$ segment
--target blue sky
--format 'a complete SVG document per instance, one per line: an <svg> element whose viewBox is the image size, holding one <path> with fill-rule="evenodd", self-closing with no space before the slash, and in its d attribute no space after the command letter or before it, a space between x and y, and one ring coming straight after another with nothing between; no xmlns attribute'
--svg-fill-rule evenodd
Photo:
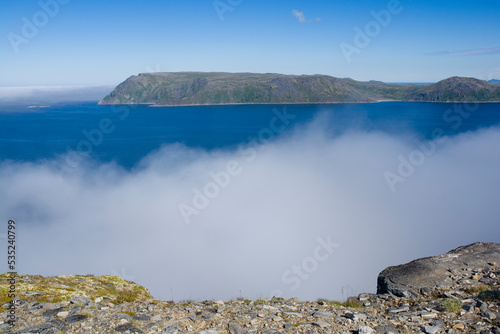
<svg viewBox="0 0 500 334"><path fill-rule="evenodd" d="M100 0L34 0L12 1L0 0L0 86L20 86L115 85L136 73L156 71L193 71L272 72L288 74L324 74L361 80L379 80L389 82L433 82L455 75L488 79L500 77L500 0L429 1L425 0L374 0L370 1L350 0L307 1L303 0L216 0L150 1ZM378 22L371 13L390 13L390 20ZM356 44L356 31L367 34L369 42L359 37ZM34 25L37 31L30 30L26 25Z"/></svg>

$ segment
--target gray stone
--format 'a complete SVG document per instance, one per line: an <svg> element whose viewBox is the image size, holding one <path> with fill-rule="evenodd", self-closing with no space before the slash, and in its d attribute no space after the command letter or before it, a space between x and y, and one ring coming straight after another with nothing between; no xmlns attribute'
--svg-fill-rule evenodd
<svg viewBox="0 0 500 334"><path fill-rule="evenodd" d="M71 315L67 317L66 317L65 321L68 323L74 323L79 322L84 320L89 317L82 315Z"/></svg>
<svg viewBox="0 0 500 334"><path fill-rule="evenodd" d="M488 308L488 304L480 300L478 300L476 304L476 308L477 307L482 311L486 311Z"/></svg>
<svg viewBox="0 0 500 334"><path fill-rule="evenodd" d="M245 332L241 326L237 323L233 322L230 322L228 325L228 329L230 334L244 334Z"/></svg>
<svg viewBox="0 0 500 334"><path fill-rule="evenodd" d="M351 313L349 312L345 314L346 319L347 318L355 321L360 320L365 320L367 316L365 314L355 313Z"/></svg>
<svg viewBox="0 0 500 334"><path fill-rule="evenodd" d="M127 324L120 325L115 328L115 331L119 332L138 333L144 333L130 323L125 323Z"/></svg>
<svg viewBox="0 0 500 334"><path fill-rule="evenodd" d="M125 319L129 321L130 321L131 318L130 315L123 313L115 313L109 316L112 318L118 320Z"/></svg>
<svg viewBox="0 0 500 334"><path fill-rule="evenodd" d="M360 326L358 329L358 334L374 334L377 332L374 329L368 326Z"/></svg>
<svg viewBox="0 0 500 334"><path fill-rule="evenodd" d="M59 309L63 307L64 305L61 303L44 303L43 306L44 309L49 310Z"/></svg>
<svg viewBox="0 0 500 334"><path fill-rule="evenodd" d="M476 243L457 248L443 255L418 259L405 264L386 268L379 274L377 282L377 294L391 293L400 297L418 297L423 288L446 287L454 287L457 283L450 278L450 270L456 270L460 272L473 267L477 269L489 268L488 262L500 262L500 244L494 243Z"/></svg>
<svg viewBox="0 0 500 334"><path fill-rule="evenodd" d="M161 334L179 334L183 333L177 328L172 326L168 326L170 327L165 328L164 332Z"/></svg>
<svg viewBox="0 0 500 334"><path fill-rule="evenodd" d="M88 306L92 304L92 302L89 298L81 296L75 296L70 299L70 304L72 304L80 306Z"/></svg>
<svg viewBox="0 0 500 334"><path fill-rule="evenodd" d="M496 314L488 310L486 311L484 311L480 313L480 316L489 320L494 320L498 317L495 315Z"/></svg>
<svg viewBox="0 0 500 334"><path fill-rule="evenodd" d="M313 322L312 325L322 328L330 326L330 324L326 322L322 321L315 321L317 322Z"/></svg>
<svg viewBox="0 0 500 334"><path fill-rule="evenodd" d="M332 318L333 317L333 313L324 311L316 311L311 315L318 317L328 318Z"/></svg>
<svg viewBox="0 0 500 334"><path fill-rule="evenodd" d="M438 314L433 312L422 312L421 315L422 318L427 319L434 319L438 317Z"/></svg>
<svg viewBox="0 0 500 334"><path fill-rule="evenodd" d="M209 329L210 330L204 330L197 333L199 334L220 334L217 331Z"/></svg>
<svg viewBox="0 0 500 334"><path fill-rule="evenodd" d="M42 313L42 316L51 318L52 317L58 313L62 311L63 308L57 308L55 309L50 309Z"/></svg>
<svg viewBox="0 0 500 334"><path fill-rule="evenodd" d="M387 310L387 313L396 314L396 313L405 312L409 311L409 307L407 306L401 306L397 308L392 308Z"/></svg>
<svg viewBox="0 0 500 334"><path fill-rule="evenodd" d="M156 322L160 321L162 320L162 316L159 314L155 315L151 318L151 321Z"/></svg>
<svg viewBox="0 0 500 334"><path fill-rule="evenodd" d="M150 321L151 318L149 316L142 314L138 314L136 315L132 315L132 319L138 321Z"/></svg>
<svg viewBox="0 0 500 334"><path fill-rule="evenodd" d="M423 332L429 334L433 334L438 333L442 331L442 328L437 326L431 326L427 325L429 326L423 326L422 328Z"/></svg>
<svg viewBox="0 0 500 334"><path fill-rule="evenodd" d="M463 309L467 312L474 312L474 305L470 304L465 304L467 305L463 305L462 308Z"/></svg>
<svg viewBox="0 0 500 334"><path fill-rule="evenodd" d="M379 334L388 334L392 333L393 334L398 334L402 332L393 325L387 324L385 325L377 326L375 329L376 333Z"/></svg>
<svg viewBox="0 0 500 334"><path fill-rule="evenodd" d="M51 334L55 333L61 329L57 327L51 322L47 322L49 323L45 323L29 327L23 328L13 333L15 334Z"/></svg>

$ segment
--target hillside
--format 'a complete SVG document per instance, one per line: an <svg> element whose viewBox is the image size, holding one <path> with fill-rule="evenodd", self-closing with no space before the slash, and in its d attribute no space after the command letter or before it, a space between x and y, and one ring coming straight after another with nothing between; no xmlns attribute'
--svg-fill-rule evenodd
<svg viewBox="0 0 500 334"><path fill-rule="evenodd" d="M342 79L324 75L288 75L274 74L180 72L176 73L149 73L132 76L120 84L98 104L145 104L171 106L182 105L253 104L257 103L272 104L299 103L366 103L384 100L394 100L432 102L479 102L500 101L500 86L484 81L472 78L451 77L434 84L420 85L407 85L387 84L377 81L361 82L350 79Z"/></svg>

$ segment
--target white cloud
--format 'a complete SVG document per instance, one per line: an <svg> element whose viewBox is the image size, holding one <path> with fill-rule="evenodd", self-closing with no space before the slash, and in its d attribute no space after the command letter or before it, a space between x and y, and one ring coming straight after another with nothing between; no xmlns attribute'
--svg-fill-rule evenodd
<svg viewBox="0 0 500 334"><path fill-rule="evenodd" d="M314 20L306 20L304 13L300 11L294 9L293 11L292 9L292 15L297 18L298 22L302 23L311 22L317 22L321 21L321 17L320 19L319 17Z"/></svg>
<svg viewBox="0 0 500 334"><path fill-rule="evenodd" d="M500 47L494 47L496 48L491 48L473 49L457 51L443 51L432 53L428 54L430 55L443 56L470 56L485 55L500 54Z"/></svg>
<svg viewBox="0 0 500 334"><path fill-rule="evenodd" d="M306 22L305 16L304 16L303 12L301 12L297 10L292 10L292 14L297 18L300 23L302 23Z"/></svg>
<svg viewBox="0 0 500 334"><path fill-rule="evenodd" d="M114 87L110 86L27 86L22 87L0 87L0 103L17 103L28 104L49 103L75 101L97 101L101 99L112 91Z"/></svg>
<svg viewBox="0 0 500 334"><path fill-rule="evenodd" d="M150 156L136 169L127 171L113 165L84 164L60 183L50 163L1 163L0 171L0 222L15 217L18 228L18 272L44 275L126 273L134 276L134 281L147 287L158 298L228 299L242 296L251 298L268 297L275 288L283 291L285 297L342 299L342 287L354 293L375 291L377 275L382 269L420 257L440 254L461 245L478 241L500 241L499 208L497 201L500 196L500 128L494 128L463 134L449 139L393 193L389 189L382 174L397 167L399 154L405 156L416 148L412 140L379 133L352 132L333 137L319 125L321 120L261 148L252 162L247 151L230 150L210 153L178 146L168 146ZM187 226L178 211L178 203L191 203L195 188L202 189L211 179L208 173L224 170L230 160L239 161L242 170ZM283 273L312 256L319 239L328 237L341 245L292 292L290 284L282 280Z"/></svg>

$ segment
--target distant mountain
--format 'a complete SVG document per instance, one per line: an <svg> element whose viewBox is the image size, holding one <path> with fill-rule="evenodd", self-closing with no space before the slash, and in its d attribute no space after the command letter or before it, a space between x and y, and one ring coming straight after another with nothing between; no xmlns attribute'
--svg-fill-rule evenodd
<svg viewBox="0 0 500 334"><path fill-rule="evenodd" d="M324 75L289 75L273 74L201 72L178 72L174 73L151 73L132 76L117 86L112 92L98 103L103 104L146 104L172 106L179 105L253 104L258 103L278 104L291 103L357 103L374 102L383 100L424 101L433 102L453 102L500 101L500 86L484 81L472 78L453 77L433 84L421 85L410 84L406 85L388 84L378 81L361 82L350 79L342 79Z"/></svg>
<svg viewBox="0 0 500 334"><path fill-rule="evenodd" d="M487 81L494 84L500 83L500 80L496 79L492 79L492 80Z"/></svg>
<svg viewBox="0 0 500 334"><path fill-rule="evenodd" d="M485 81L473 78L452 77L433 84L420 86L415 90L410 89L408 93L405 97L405 100L410 101L443 102L460 102L464 101L471 102L500 101L500 87Z"/></svg>

